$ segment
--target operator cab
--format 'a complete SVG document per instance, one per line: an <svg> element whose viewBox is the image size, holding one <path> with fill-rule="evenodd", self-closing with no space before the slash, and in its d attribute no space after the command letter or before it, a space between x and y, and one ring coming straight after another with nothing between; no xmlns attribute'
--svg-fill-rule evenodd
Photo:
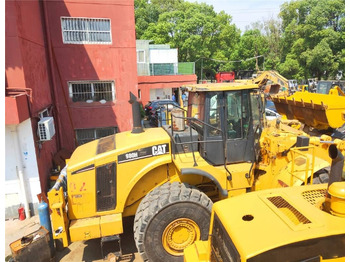
<svg viewBox="0 0 350 262"><path fill-rule="evenodd" d="M261 121L263 112L262 100L258 88L252 88L253 85L230 83L231 84L202 85L198 85L189 90L189 101L188 116L192 118L190 126L198 132L199 150L201 156L213 165L219 165L243 162L254 162L258 143L262 129ZM206 86L206 88L198 86Z"/></svg>

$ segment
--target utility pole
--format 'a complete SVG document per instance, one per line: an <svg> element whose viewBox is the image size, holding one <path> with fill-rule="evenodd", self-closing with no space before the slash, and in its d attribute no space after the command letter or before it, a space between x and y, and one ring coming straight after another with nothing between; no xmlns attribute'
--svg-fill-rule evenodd
<svg viewBox="0 0 350 262"><path fill-rule="evenodd" d="M203 69L203 57L201 60L201 84L203 79L203 77L202 79Z"/></svg>

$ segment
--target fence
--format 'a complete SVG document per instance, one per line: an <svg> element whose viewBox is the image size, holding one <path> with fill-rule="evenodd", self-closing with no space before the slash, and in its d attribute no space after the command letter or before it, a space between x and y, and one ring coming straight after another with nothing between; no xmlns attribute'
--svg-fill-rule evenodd
<svg viewBox="0 0 350 262"><path fill-rule="evenodd" d="M178 63L138 63L137 65L138 75L141 76L147 76L166 75L187 75L194 74L195 72L195 63L193 62L182 62Z"/></svg>

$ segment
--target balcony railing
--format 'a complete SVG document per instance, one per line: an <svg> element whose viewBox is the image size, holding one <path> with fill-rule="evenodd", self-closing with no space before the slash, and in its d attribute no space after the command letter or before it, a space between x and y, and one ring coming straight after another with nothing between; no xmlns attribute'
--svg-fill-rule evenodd
<svg viewBox="0 0 350 262"><path fill-rule="evenodd" d="M137 65L138 75L141 76L148 76L167 75L186 75L195 74L195 63L193 62L181 62L179 63L138 63Z"/></svg>

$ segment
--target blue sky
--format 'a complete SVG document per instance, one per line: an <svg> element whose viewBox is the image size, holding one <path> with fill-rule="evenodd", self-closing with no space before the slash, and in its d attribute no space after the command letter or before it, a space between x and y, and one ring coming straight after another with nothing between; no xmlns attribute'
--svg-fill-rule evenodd
<svg viewBox="0 0 350 262"><path fill-rule="evenodd" d="M273 17L273 18L277 19L280 7L283 3L289 1L283 0L248 0L244 1L240 0L185 0L191 2L201 2L206 3L213 6L216 12L224 11L228 14L232 16L232 22L239 28L244 32L246 27L247 26L254 22L267 20Z"/></svg>

